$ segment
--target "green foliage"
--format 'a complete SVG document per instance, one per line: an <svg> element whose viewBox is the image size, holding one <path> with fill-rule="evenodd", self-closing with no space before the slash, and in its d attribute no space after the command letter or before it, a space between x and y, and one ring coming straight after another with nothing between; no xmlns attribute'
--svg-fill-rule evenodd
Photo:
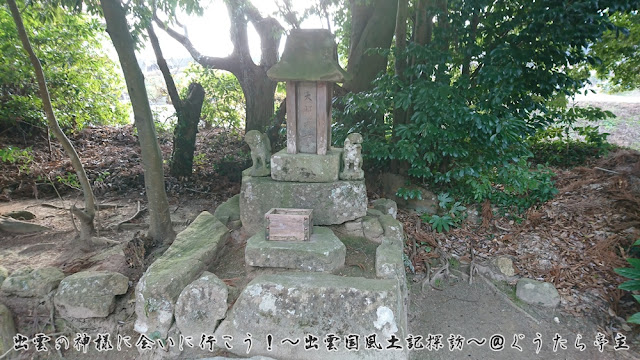
<svg viewBox="0 0 640 360"><path fill-rule="evenodd" d="M459 196L480 202L486 198L505 207L515 207L520 210L551 197L554 191L550 173L542 168L531 168L529 161L532 154L527 138L571 115L558 110L565 98L579 91L588 81L587 73L568 70L597 61L588 51L588 45L600 39L606 30L615 28L608 18L608 14L630 5L623 1L584 1L567 3L549 0L525 1L454 0L447 2L446 14L441 8L428 9L437 17L431 37L424 46L410 41L404 53L391 51L391 55L411 60L404 74L381 74L371 92L348 95L337 103L336 117L340 119L334 133L338 143L348 132L359 131L364 137L363 152L367 166L388 168L392 161L409 165L408 174L433 188L449 191ZM391 118L397 108L409 114L407 120ZM599 141L593 132L586 131L593 141ZM444 229L445 220L439 220Z"/></svg>
<svg viewBox="0 0 640 360"><path fill-rule="evenodd" d="M614 269L615 272L624 277L631 279L619 285L618 288L623 290L632 291L640 291L640 259L634 258L628 258L627 260L632 267L630 268L618 268ZM632 316L626 321L632 323L640 324L640 311ZM640 295L635 295L634 293L633 297L640 303ZM639 239L631 246L640 246L640 239Z"/></svg>
<svg viewBox="0 0 640 360"><path fill-rule="evenodd" d="M449 231L451 227L454 227L461 223L464 218L464 212L467 208L458 201L455 201L453 197L448 193L442 193L437 196L440 209L445 213L440 215L423 214L421 217L422 220L428 223L438 232L442 232Z"/></svg>
<svg viewBox="0 0 640 360"><path fill-rule="evenodd" d="M186 69L185 73L193 81L200 83L203 87L205 91L205 100L202 109L201 117L207 122L215 126L238 130L242 127L244 123L245 105L243 92L236 77L227 72L205 68L196 64L192 64ZM180 97L186 97L186 87Z"/></svg>
<svg viewBox="0 0 640 360"><path fill-rule="evenodd" d="M607 141L608 133L600 133L597 126L583 125L577 125L577 121L586 122L593 122L615 117L613 113L590 107L585 108L573 107L568 109L559 109L559 120L553 125L539 130L532 136L527 139L536 162L556 166L574 166L582 164L589 158L602 156L613 147Z"/></svg>
<svg viewBox="0 0 640 360"><path fill-rule="evenodd" d="M609 84L610 90L615 92L629 90L633 90L640 87L640 46L640 15L637 11L618 14L613 14L612 19L614 24L619 27L610 30L606 32L602 39L593 45L592 49L595 55L600 61L594 65L598 72L598 77L609 80Z"/></svg>
<svg viewBox="0 0 640 360"><path fill-rule="evenodd" d="M114 64L101 50L101 41L104 31L99 21L80 14L69 14L58 8L31 2L27 5L19 3L27 32L35 51L43 66L56 116L62 127L68 129L78 129L91 124L110 124L125 123L128 118L128 113L118 99L124 88ZM0 129L25 124L44 128L46 122L32 66L20 42L15 25L8 11L3 8L0 12L0 76Z"/></svg>
<svg viewBox="0 0 640 360"><path fill-rule="evenodd" d="M61 175L56 176L56 181L59 183L78 190L81 190L81 185L76 174L74 173L69 172L64 175L65 176L59 176Z"/></svg>
<svg viewBox="0 0 640 360"><path fill-rule="evenodd" d="M31 147L25 148L27 149L22 149L10 146L0 148L0 159L4 162L17 165L19 172L29 172L29 167L34 159Z"/></svg>

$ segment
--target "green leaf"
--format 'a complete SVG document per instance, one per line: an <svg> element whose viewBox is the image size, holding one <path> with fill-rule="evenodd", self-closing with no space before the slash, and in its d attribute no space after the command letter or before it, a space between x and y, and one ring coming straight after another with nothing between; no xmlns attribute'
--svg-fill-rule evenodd
<svg viewBox="0 0 640 360"><path fill-rule="evenodd" d="M627 322L631 323L640 324L640 312L639 312L637 313L636 313L627 319Z"/></svg>
<svg viewBox="0 0 640 360"><path fill-rule="evenodd" d="M626 260L636 269L640 270L640 259L634 258L627 258Z"/></svg>
<svg viewBox="0 0 640 360"><path fill-rule="evenodd" d="M613 270L620 275L630 279L640 279L640 270L633 268L617 268Z"/></svg>
<svg viewBox="0 0 640 360"><path fill-rule="evenodd" d="M629 280L619 285L618 288L620 289L629 291L640 290L640 280Z"/></svg>

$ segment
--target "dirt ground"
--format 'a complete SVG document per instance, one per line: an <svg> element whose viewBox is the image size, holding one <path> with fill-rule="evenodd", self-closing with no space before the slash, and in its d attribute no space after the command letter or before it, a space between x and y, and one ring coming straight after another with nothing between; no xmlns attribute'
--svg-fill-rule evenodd
<svg viewBox="0 0 640 360"><path fill-rule="evenodd" d="M624 279L614 273L612 268L625 266L630 244L640 236L640 152L621 149L575 169L554 169L559 194L551 201L527 213L523 221L495 215L490 210L479 208L477 222L470 219L461 227L444 234L435 233L417 221L416 215L401 211L399 217L404 224L407 237L406 253L416 274L407 267L410 285L409 333L424 336L441 334L444 347L436 352L424 350L411 352L411 359L511 359L515 358L622 359L638 358L640 347L640 328L625 323L624 319L640 309L629 293L616 289ZM49 159L46 141L33 146L33 159L22 168L17 164L0 163L0 214L21 210L32 212L37 217L31 222L48 227L49 231L27 235L0 234L0 264L11 272L22 267L57 266L67 275L86 269L111 269L124 272L132 281L130 289L159 252L144 238L145 200L141 166L133 132L131 128L109 129L86 129L72 139L85 163L99 202L107 205L98 214L99 235L120 242L123 256L105 250L78 255L74 229L67 209L74 204L81 207L82 200L72 181L64 182L71 170L59 147L53 144L53 160ZM187 180L167 177L171 216L179 232L203 210L213 212L222 201L239 192L240 171L248 166L248 148L239 139L218 130L205 130L198 135L194 176ZM554 283L562 296L558 309L547 310L526 306L513 298L513 284L499 284L478 275L470 285L467 278L472 254L474 263L486 264L499 255L511 257L518 275ZM17 301L0 296L0 302L7 304L15 314L19 331L28 336L43 331L53 332L48 300ZM233 298L247 280L242 258L244 237L238 233L226 249L226 262L217 263L215 272L230 285ZM613 126L611 141L624 146L632 146L640 133L640 104L610 107L613 112L624 110L624 120L600 127ZM133 299L131 290L119 300L116 315L90 327L133 336ZM451 276L437 289L422 286L426 261L438 267L437 248L453 258ZM462 350L449 351L447 340L449 334L489 341L496 334L505 337L505 350L493 352L488 345L464 344ZM354 276L371 268L370 250L351 243L346 271ZM92 353L90 357L110 359L137 357L137 350L123 352ZM614 351L612 344L617 333L625 334L630 351ZM25 137L0 138L0 144L25 148ZM568 349L553 351L553 338L557 333L566 339ZM602 332L609 342L602 353L594 346L595 335ZM79 321L66 327L58 325L54 331L73 331L90 325ZM166 158L170 153L170 134L164 134L161 142ZM522 334L522 352L510 347L517 334ZM587 347L583 353L574 348L578 334ZM542 345L538 355L533 340L540 332ZM68 351L64 358L87 358L82 354ZM34 352L28 352L22 358L39 357ZM140 205L141 216L129 221L138 211ZM372 191L370 199L380 196Z"/></svg>

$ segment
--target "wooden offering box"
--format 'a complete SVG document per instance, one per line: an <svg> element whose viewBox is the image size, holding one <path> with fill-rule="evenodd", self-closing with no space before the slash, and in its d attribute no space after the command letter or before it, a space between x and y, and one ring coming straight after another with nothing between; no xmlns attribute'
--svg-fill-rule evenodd
<svg viewBox="0 0 640 360"><path fill-rule="evenodd" d="M267 240L276 241L309 241L313 226L312 209L273 208L265 214L266 228L266 234Z"/></svg>

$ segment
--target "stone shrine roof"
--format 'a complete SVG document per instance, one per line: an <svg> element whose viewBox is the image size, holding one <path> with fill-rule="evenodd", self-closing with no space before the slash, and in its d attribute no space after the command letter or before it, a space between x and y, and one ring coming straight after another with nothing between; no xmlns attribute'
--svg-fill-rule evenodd
<svg viewBox="0 0 640 360"><path fill-rule="evenodd" d="M343 82L351 77L347 72L340 67L337 60L337 48L330 31L323 29L293 29L288 37L281 60L267 71L268 77L274 80L281 81L316 81Z"/></svg>

